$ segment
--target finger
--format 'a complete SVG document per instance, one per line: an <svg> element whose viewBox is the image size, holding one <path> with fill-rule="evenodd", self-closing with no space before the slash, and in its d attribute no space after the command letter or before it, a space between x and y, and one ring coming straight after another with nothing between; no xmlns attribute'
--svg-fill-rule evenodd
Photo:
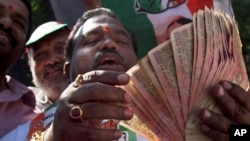
<svg viewBox="0 0 250 141"><path fill-rule="evenodd" d="M80 106L84 113L82 118L83 120L94 119L115 119L124 120L128 120L132 118L133 114L132 110L129 109L125 107L116 105L117 104L110 104L98 102L88 102L90 103L85 103L81 105Z"/></svg>
<svg viewBox="0 0 250 141"><path fill-rule="evenodd" d="M57 113L64 113L64 116L57 114L56 113L54 121L51 126L53 127L48 129L52 131L49 133L56 132L51 136L55 137L55 140L62 140L77 141L81 141L84 139L87 141L95 140L102 141L107 141L119 139L121 136L122 135L120 131L116 129L101 129L97 126L90 126L93 125L91 122L87 122L87 124L82 124L82 122L76 122L71 120L67 120L67 119L65 116L66 111L57 110ZM60 135L56 134L59 133L60 133ZM89 121L91 120L86 120Z"/></svg>
<svg viewBox="0 0 250 141"><path fill-rule="evenodd" d="M66 136L69 136L68 139L72 139L72 141L106 141L116 140L120 138L122 135L121 131L120 131L116 129L104 129L92 128L84 127L79 124L78 125L73 127L71 130L67 130L67 132Z"/></svg>
<svg viewBox="0 0 250 141"><path fill-rule="evenodd" d="M131 98L129 94L125 91L122 89L118 87L115 87L113 86L100 83L89 83L79 87L71 96L70 98L70 102L76 104L80 104L91 101L95 101L110 102L114 102L118 103L123 102L127 103L131 101Z"/></svg>
<svg viewBox="0 0 250 141"><path fill-rule="evenodd" d="M211 92L213 97L217 104L225 115L231 120L232 120L237 123L248 124L250 123L249 118L250 120L250 114L248 110L236 101L234 99L227 91L231 90L232 89L232 85L230 85L230 83L223 81L223 83L219 84L212 88Z"/></svg>
<svg viewBox="0 0 250 141"><path fill-rule="evenodd" d="M83 81L82 84L84 84L92 82L97 82L113 85L124 85L128 83L130 78L129 79L129 75L124 73L114 71L100 70L95 70L97 71L93 71L83 74L82 77Z"/></svg>
<svg viewBox="0 0 250 141"><path fill-rule="evenodd" d="M207 125L205 124L201 124L200 129L202 133L213 140L218 141L228 141L229 139L228 134L226 134L222 132L212 129Z"/></svg>
<svg viewBox="0 0 250 141"><path fill-rule="evenodd" d="M231 124L230 120L229 120L225 117L219 114L218 114L206 109L202 109L199 114L199 116L203 124L205 124L211 128L224 133L226 134L229 133L230 124Z"/></svg>
<svg viewBox="0 0 250 141"><path fill-rule="evenodd" d="M247 93L244 89L237 85L233 83L227 81L223 81L219 84L221 84L225 91L227 91L228 94L238 103L250 111L250 104L249 99L250 101L250 95L248 94Z"/></svg>

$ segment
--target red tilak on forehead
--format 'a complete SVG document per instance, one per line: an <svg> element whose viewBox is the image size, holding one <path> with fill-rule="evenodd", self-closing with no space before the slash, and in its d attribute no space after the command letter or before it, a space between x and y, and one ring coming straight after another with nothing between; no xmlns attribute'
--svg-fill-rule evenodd
<svg viewBox="0 0 250 141"><path fill-rule="evenodd" d="M109 27L107 26L103 26L103 31L107 32L108 30L109 32Z"/></svg>
<svg viewBox="0 0 250 141"><path fill-rule="evenodd" d="M9 5L8 8L9 10L13 10L13 6L11 5Z"/></svg>

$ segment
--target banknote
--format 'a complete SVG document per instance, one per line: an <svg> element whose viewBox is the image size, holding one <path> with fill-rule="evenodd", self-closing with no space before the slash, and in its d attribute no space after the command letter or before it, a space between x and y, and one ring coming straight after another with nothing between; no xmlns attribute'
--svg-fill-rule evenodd
<svg viewBox="0 0 250 141"><path fill-rule="evenodd" d="M176 135L179 133L173 133L169 134L170 132L172 130L176 130L177 126L176 126L171 114L164 106L156 97L155 93L157 92L149 78L147 76L145 72L139 65L136 65L126 73L130 74L131 78L130 78L139 93L135 94L137 95L140 94L147 104L147 108L156 119L158 119L157 121L167 135L168 134L169 139L171 136L175 136L175 138L180 137L180 135Z"/></svg>
<svg viewBox="0 0 250 141"><path fill-rule="evenodd" d="M185 121L187 120L188 116L189 108L188 110L189 105L189 101L191 88L192 68L193 52L193 27L192 23L190 23L180 27L176 30L171 31L171 40L175 65L177 77L177 83L179 87L179 91L180 95L182 108L184 120Z"/></svg>
<svg viewBox="0 0 250 141"><path fill-rule="evenodd" d="M196 46L194 46L195 54L193 54L193 59L192 78L191 88L190 95L189 108L191 108L193 106L194 102L198 96L195 95L197 94L196 92L198 85L198 84L206 82L205 81L205 79L201 79L202 75L203 67L205 58L206 50L206 37L205 16L204 11L200 10L193 16L193 22L195 22L194 33L195 31L196 36L194 36L196 42ZM192 112L191 110L190 112Z"/></svg>
<svg viewBox="0 0 250 141"><path fill-rule="evenodd" d="M161 97L165 100L163 101L168 101L172 110L173 110L173 114L179 126L179 130L184 130L184 120L182 108L180 95L179 94L179 90L177 82L177 76L175 68L172 47L170 41L166 41L157 47L148 52L148 56L156 73L158 79L162 87L165 94Z"/></svg>
<svg viewBox="0 0 250 141"><path fill-rule="evenodd" d="M157 92L154 93L155 97L159 99L157 100L162 103L163 103L164 106L165 104L165 108L169 109L171 113L174 110L172 109L171 109L168 100L164 98L165 96L165 94L161 85L157 77L157 75L149 58L147 54L146 56L139 60L138 63L139 64L141 69L143 69L146 74L149 78L152 84Z"/></svg>
<svg viewBox="0 0 250 141"><path fill-rule="evenodd" d="M206 108L218 114L223 114L209 93L209 88L223 80L227 80L237 84L247 91L249 85L248 78L242 52L242 46L236 20L235 19L220 11L213 10L206 7L204 10L198 10L198 12L193 14L193 22L182 26L171 31L170 39L165 41L148 52L148 54L138 61L137 64L127 71L130 77L130 81L128 85L122 86L122 88L129 92L132 97L132 101L128 106L134 111L135 115L131 120L120 122L126 127L150 140L163 141L208 141L210 139L203 135L200 130L200 120L198 116L200 110Z"/></svg>

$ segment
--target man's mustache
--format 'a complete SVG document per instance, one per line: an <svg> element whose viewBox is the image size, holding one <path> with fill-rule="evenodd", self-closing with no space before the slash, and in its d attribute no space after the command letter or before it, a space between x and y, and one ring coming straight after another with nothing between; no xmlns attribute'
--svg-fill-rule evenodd
<svg viewBox="0 0 250 141"><path fill-rule="evenodd" d="M122 61L123 60L125 59L118 53L118 52L113 49L106 49L102 51L95 57L95 62L99 62L97 61L104 55L108 53L111 53L116 55L120 57Z"/></svg>
<svg viewBox="0 0 250 141"><path fill-rule="evenodd" d="M54 70L59 70L63 71L64 63L64 62L61 63L56 63L52 65L50 64L45 66L43 70L43 75L46 76L52 68Z"/></svg>

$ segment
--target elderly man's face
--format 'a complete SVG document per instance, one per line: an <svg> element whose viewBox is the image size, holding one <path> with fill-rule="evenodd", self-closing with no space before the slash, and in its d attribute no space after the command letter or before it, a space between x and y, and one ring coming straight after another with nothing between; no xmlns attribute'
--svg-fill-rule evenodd
<svg viewBox="0 0 250 141"><path fill-rule="evenodd" d="M26 34L28 26L28 20L29 14L28 10L26 6L22 1L18 0L0 0L0 52L0 58L2 64L4 63L9 65L15 62L20 56L24 51L25 45Z"/></svg>
<svg viewBox="0 0 250 141"><path fill-rule="evenodd" d="M33 45L31 45L30 51L29 62L33 78L33 81L36 86L40 87L46 91L51 89L51 93L61 93L56 91L62 86L63 85L63 86L62 91L64 88L66 86L62 84L69 81L67 81L67 77L63 74L63 68L65 61L65 51L64 46L66 42L69 32L68 30L63 30L53 33L53 34L46 37L40 41L39 41Z"/></svg>
<svg viewBox="0 0 250 141"><path fill-rule="evenodd" d="M70 68L71 80L75 79L78 74L82 74L94 70L112 70L122 72L126 71L135 64L137 60L135 52L133 47L131 38L126 30L122 24L117 20L108 16L101 15L103 16L96 16L87 20L84 24L80 27L75 36L76 38L76 42L72 56Z"/></svg>

